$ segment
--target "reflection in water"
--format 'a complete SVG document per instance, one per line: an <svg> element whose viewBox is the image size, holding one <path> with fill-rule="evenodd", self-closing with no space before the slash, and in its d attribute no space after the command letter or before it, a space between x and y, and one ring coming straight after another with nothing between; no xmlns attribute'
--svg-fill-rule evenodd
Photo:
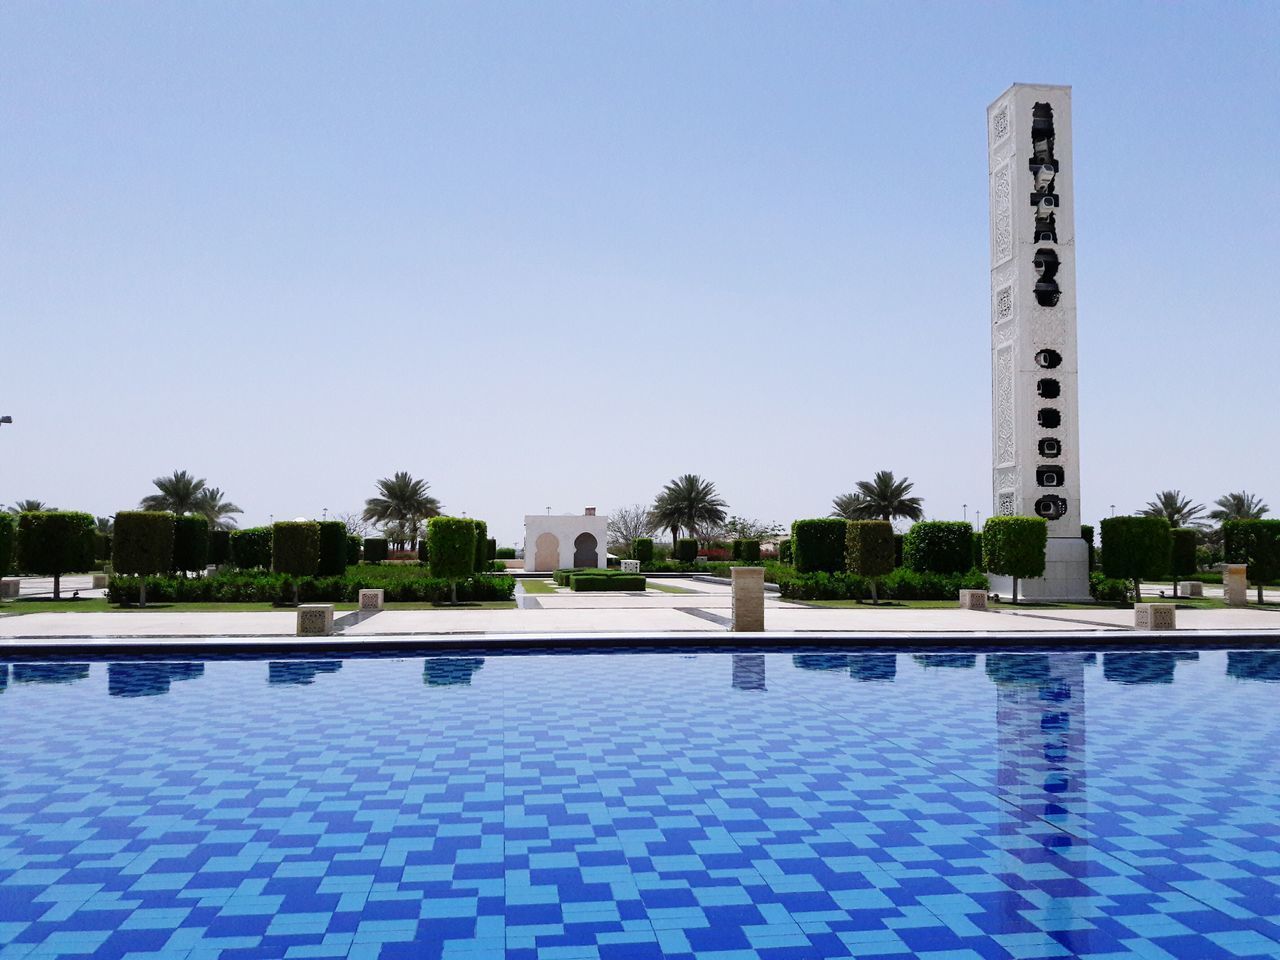
<svg viewBox="0 0 1280 960"><path fill-rule="evenodd" d="M138 697L163 695L169 692L171 682L198 678L204 674L204 662L114 662L108 664L108 694L113 697Z"/></svg>
<svg viewBox="0 0 1280 960"><path fill-rule="evenodd" d="M3 693L7 689L9 678L9 666L6 664L0 664L0 693Z"/></svg>
<svg viewBox="0 0 1280 960"><path fill-rule="evenodd" d="M917 654L912 657L920 666L928 668L955 668L970 669L976 666L976 655L972 654Z"/></svg>
<svg viewBox="0 0 1280 960"><path fill-rule="evenodd" d="M325 660L323 661L289 661L268 663L268 683L274 685L303 685L312 684L319 673L334 673L342 669L342 660Z"/></svg>
<svg viewBox="0 0 1280 960"><path fill-rule="evenodd" d="M1025 929L1027 911L1037 911L1042 927L1060 931L1062 945L1077 955L1088 952L1094 931L1076 916L1085 880L1094 871L1086 842L1080 838L1086 817L1086 722L1084 678L1085 655L1074 653L1047 655L988 654L985 670L997 686L997 791L1001 802L1000 843L1005 864L1007 890L1002 893L1001 922L1009 932Z"/></svg>
<svg viewBox="0 0 1280 960"><path fill-rule="evenodd" d="M1102 655L1105 680L1126 684L1168 684L1173 682L1176 663L1181 660L1194 661L1200 659L1197 652L1180 652L1152 651L1148 652L1109 652Z"/></svg>
<svg viewBox="0 0 1280 960"><path fill-rule="evenodd" d="M849 672L852 678L859 681L893 681L896 676L896 654L853 654L848 656Z"/></svg>
<svg viewBox="0 0 1280 960"><path fill-rule="evenodd" d="M1227 675L1239 679L1280 682L1280 651L1266 650L1250 650L1246 651L1232 651L1227 653Z"/></svg>
<svg viewBox="0 0 1280 960"><path fill-rule="evenodd" d="M464 658L454 657L431 657L424 660L424 683L431 686L460 685L470 685L475 672L482 668L485 658L477 657Z"/></svg>
<svg viewBox="0 0 1280 960"><path fill-rule="evenodd" d="M15 683L71 683L89 677L90 665L86 663L21 663L13 665L13 679Z"/></svg>
<svg viewBox="0 0 1280 960"><path fill-rule="evenodd" d="M848 656L841 654L806 654L802 655L793 655L792 660L794 667L805 670L828 671L844 671L848 666Z"/></svg>
<svg viewBox="0 0 1280 960"><path fill-rule="evenodd" d="M761 654L733 654L732 659L732 687L739 690L756 691L766 691L766 669L765 656Z"/></svg>

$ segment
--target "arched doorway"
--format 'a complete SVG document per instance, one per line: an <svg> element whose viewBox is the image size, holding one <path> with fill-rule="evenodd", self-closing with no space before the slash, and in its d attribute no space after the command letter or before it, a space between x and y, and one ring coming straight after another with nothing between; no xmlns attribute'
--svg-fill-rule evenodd
<svg viewBox="0 0 1280 960"><path fill-rule="evenodd" d="M593 568L598 566L597 539L590 533L584 532L577 537L574 542L575 551L573 564L574 568L583 567Z"/></svg>
<svg viewBox="0 0 1280 960"><path fill-rule="evenodd" d="M538 536L535 546L534 571L552 571L558 568L559 560L559 545L558 538L550 532L544 532Z"/></svg>

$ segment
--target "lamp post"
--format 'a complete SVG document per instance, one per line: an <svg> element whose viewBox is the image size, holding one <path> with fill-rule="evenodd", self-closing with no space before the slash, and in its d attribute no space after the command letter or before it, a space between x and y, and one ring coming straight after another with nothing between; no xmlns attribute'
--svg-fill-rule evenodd
<svg viewBox="0 0 1280 960"><path fill-rule="evenodd" d="M8 424L12 424L13 420L12 416L6 415L0 417L0 425Z"/></svg>
<svg viewBox="0 0 1280 960"><path fill-rule="evenodd" d="M962 504L962 508L964 512L964 519L967 523L967 502L966 504Z"/></svg>

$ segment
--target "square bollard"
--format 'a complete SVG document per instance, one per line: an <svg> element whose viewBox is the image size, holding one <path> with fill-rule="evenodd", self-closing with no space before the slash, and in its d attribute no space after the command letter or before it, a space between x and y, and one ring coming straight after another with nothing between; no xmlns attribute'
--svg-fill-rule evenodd
<svg viewBox="0 0 1280 960"><path fill-rule="evenodd" d="M731 630L737 632L764 632L764 569L760 567L731 567L732 587L732 611Z"/></svg>
<svg viewBox="0 0 1280 960"><path fill-rule="evenodd" d="M1247 564L1225 564L1223 570L1223 582L1225 599L1228 606L1233 607L1242 607L1247 605Z"/></svg>
<svg viewBox="0 0 1280 960"><path fill-rule="evenodd" d="M1200 598L1204 596L1203 591L1203 584L1198 581L1183 581L1179 583L1178 592L1178 596L1189 598Z"/></svg>
<svg viewBox="0 0 1280 960"><path fill-rule="evenodd" d="M15 599L19 597L20 591L20 579L8 579L0 580L0 599Z"/></svg>
<svg viewBox="0 0 1280 960"><path fill-rule="evenodd" d="M327 636L332 633L334 620L334 604L300 604L297 609L297 636Z"/></svg>
<svg viewBox="0 0 1280 960"><path fill-rule="evenodd" d="M621 561L621 570L623 573L638 574L640 573L640 562L637 560L627 560L625 559Z"/></svg>
<svg viewBox="0 0 1280 960"><path fill-rule="evenodd" d="M358 597L358 608L360 612L367 612L382 611L384 608L384 589L360 589Z"/></svg>
<svg viewBox="0 0 1280 960"><path fill-rule="evenodd" d="M982 611L988 609L988 595L985 590L967 589L963 589L959 591L959 605L961 609Z"/></svg>
<svg viewBox="0 0 1280 960"><path fill-rule="evenodd" d="M94 573L92 576L92 580L91 589L106 589L108 585L109 575L105 573Z"/></svg>
<svg viewBox="0 0 1280 960"><path fill-rule="evenodd" d="M1176 609L1174 604L1156 603L1136 603L1134 609L1134 629L1147 631L1170 630L1176 630Z"/></svg>

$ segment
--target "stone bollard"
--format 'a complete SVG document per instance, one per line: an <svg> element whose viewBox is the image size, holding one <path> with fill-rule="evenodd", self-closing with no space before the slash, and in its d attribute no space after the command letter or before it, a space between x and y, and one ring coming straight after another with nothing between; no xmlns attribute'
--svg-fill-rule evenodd
<svg viewBox="0 0 1280 960"><path fill-rule="evenodd" d="M113 575L113 568L111 562L104 562L102 565L102 571L108 578Z"/></svg>
<svg viewBox="0 0 1280 960"><path fill-rule="evenodd" d="M731 567L732 585L732 620L730 630L737 632L764 632L764 569L760 567Z"/></svg>
<svg viewBox="0 0 1280 960"><path fill-rule="evenodd" d="M92 577L91 589L106 589L108 585L109 575L105 573L95 573L91 575Z"/></svg>
<svg viewBox="0 0 1280 960"><path fill-rule="evenodd" d="M621 561L621 570L623 573L636 574L640 574L640 562L637 560L629 560L625 559Z"/></svg>
<svg viewBox="0 0 1280 960"><path fill-rule="evenodd" d="M1225 564L1223 570L1223 582L1225 599L1228 606L1233 607L1241 607L1247 605L1247 564Z"/></svg>
<svg viewBox="0 0 1280 960"><path fill-rule="evenodd" d="M1182 581L1179 585L1179 596L1190 598L1199 598L1203 597L1203 584L1199 581Z"/></svg>
<svg viewBox="0 0 1280 960"><path fill-rule="evenodd" d="M14 578L0 580L0 599L15 599L19 597L21 580Z"/></svg>
<svg viewBox="0 0 1280 960"><path fill-rule="evenodd" d="M963 589L959 591L959 605L961 609L984 611L988 609L988 595L985 590Z"/></svg>
<svg viewBox="0 0 1280 960"><path fill-rule="evenodd" d="M327 636L332 633L334 621L334 604L300 604L297 609L297 636Z"/></svg>
<svg viewBox="0 0 1280 960"><path fill-rule="evenodd" d="M1169 630L1176 630L1176 609L1174 604L1160 603L1143 603L1139 602L1134 605L1134 625L1136 630L1148 631Z"/></svg>
<svg viewBox="0 0 1280 960"><path fill-rule="evenodd" d="M358 608L361 613L381 611L384 609L384 589L360 589L358 597Z"/></svg>

